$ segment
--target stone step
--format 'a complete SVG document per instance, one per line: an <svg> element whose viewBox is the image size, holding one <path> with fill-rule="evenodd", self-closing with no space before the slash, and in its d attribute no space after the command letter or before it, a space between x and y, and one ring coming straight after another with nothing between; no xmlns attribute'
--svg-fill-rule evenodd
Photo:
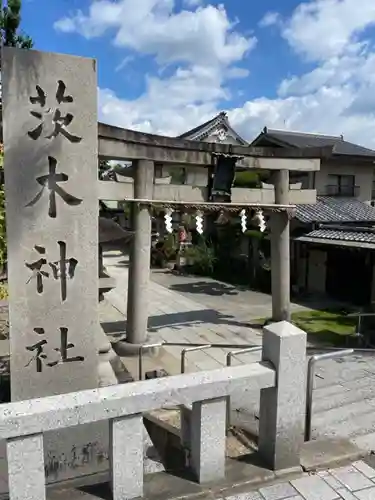
<svg viewBox="0 0 375 500"><path fill-rule="evenodd" d="M366 451L366 452L371 453L375 452L375 432L371 433L362 435L351 438L351 442L357 446L359 448Z"/></svg>
<svg viewBox="0 0 375 500"><path fill-rule="evenodd" d="M347 417L339 421L334 421L329 424L323 424L318 427L314 426L314 419L313 422L313 437L340 437L352 440L360 436L369 435L375 432L375 415L374 407L369 407L369 411L361 414L353 413L349 418Z"/></svg>
<svg viewBox="0 0 375 500"><path fill-rule="evenodd" d="M340 423L344 421L353 419L358 417L358 416L375 410L374 406L375 404L375 398L367 400L359 401L355 401L351 403L336 407L323 412L313 414L313 420L312 418L313 427L322 428L328 425L335 423ZM374 422L375 424L375 417Z"/></svg>
<svg viewBox="0 0 375 500"><path fill-rule="evenodd" d="M368 385L360 388L357 391L351 390L345 387L341 387L341 393L339 387L333 386L337 391L324 397L318 397L314 393L313 406L313 414L316 415L320 413L324 413L330 410L342 407L349 404L375 398L375 387L374 380L372 380L372 385Z"/></svg>
<svg viewBox="0 0 375 500"><path fill-rule="evenodd" d="M330 360L332 366L328 367L325 367L325 370L316 370L316 375L314 381L314 385L316 388L320 388L338 384L346 386L347 383L350 383L356 380L360 380L366 378L370 376L374 376L371 372L364 367L353 364L348 365L350 366L345 367L334 365L332 364L332 360Z"/></svg>

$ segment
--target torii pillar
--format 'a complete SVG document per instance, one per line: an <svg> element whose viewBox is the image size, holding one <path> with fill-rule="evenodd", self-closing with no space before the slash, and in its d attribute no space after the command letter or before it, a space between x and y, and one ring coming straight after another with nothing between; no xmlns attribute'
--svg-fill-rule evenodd
<svg viewBox="0 0 375 500"><path fill-rule="evenodd" d="M147 337L148 313L148 290L150 275L151 229L151 215L149 206L133 202L131 206L131 219L133 235L130 254L129 264L128 287L126 341L123 345L124 349L130 354L138 352L141 345L145 344ZM139 160L135 162L134 177L134 198L139 199L152 199L153 193L154 171L154 162L147 160Z"/></svg>
<svg viewBox="0 0 375 500"><path fill-rule="evenodd" d="M285 320L290 322L290 225L288 212L284 211L280 212L272 213L270 221L271 229L271 271L272 293L272 318L274 322ZM274 182L275 204L289 205L289 170L280 170L274 172Z"/></svg>

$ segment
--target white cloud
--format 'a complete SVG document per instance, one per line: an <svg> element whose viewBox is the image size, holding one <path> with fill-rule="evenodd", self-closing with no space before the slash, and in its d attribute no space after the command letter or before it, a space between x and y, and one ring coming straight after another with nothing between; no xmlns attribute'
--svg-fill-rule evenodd
<svg viewBox="0 0 375 500"><path fill-rule="evenodd" d="M183 2L184 6L188 7L193 8L197 7L203 4L204 0L183 0Z"/></svg>
<svg viewBox="0 0 375 500"><path fill-rule="evenodd" d="M296 53L310 62L315 62L315 68L304 74L289 77L280 82L278 89L279 98L274 100L262 99L248 103L241 109L233 111L233 117L240 127L251 127L255 120L264 119L264 125L338 135L342 133L349 139L375 147L375 138L373 132L375 124L375 55L373 44L366 37L371 36L369 30L375 26L375 2L371 0L363 0L359 3L355 0L315 0L299 4L289 19L282 20L276 15L263 18L269 25L278 24L282 35Z"/></svg>
<svg viewBox="0 0 375 500"><path fill-rule="evenodd" d="M116 65L115 72L117 72L123 69L128 65L134 60L134 56L127 55L117 66Z"/></svg>
<svg viewBox="0 0 375 500"><path fill-rule="evenodd" d="M285 22L283 29L283 35L294 50L311 60L325 61L329 58L341 55L348 52L356 52L360 49L359 36L364 29L375 24L375 0L327 0L316 0L305 3L301 3L295 10L290 19Z"/></svg>
<svg viewBox="0 0 375 500"><path fill-rule="evenodd" d="M271 11L266 13L259 23L259 27L263 28L275 25L278 25L281 20L281 18L280 14L276 12Z"/></svg>
<svg viewBox="0 0 375 500"><path fill-rule="evenodd" d="M195 0L189 2L189 7L197 7L193 10L176 10L175 0L139 0L135 10L133 0L94 0L87 13L78 10L72 17L61 19L55 23L55 29L68 33L77 32L88 39L101 36L109 30L114 35L113 42L116 46L125 48L139 54L153 55L159 66L158 76L146 76L146 92L136 100L131 101L119 98L109 89L100 89L99 94L101 119L110 123L147 131L153 131L174 135L198 124L202 120L208 120L216 111L218 102L226 101L231 97L225 83L229 80L248 77L249 70L235 65L243 60L246 53L255 47L256 37L243 35L237 31L235 23L230 20L223 6L203 5ZM168 77L163 77L166 67L172 64L177 64L177 69ZM117 67L117 71L129 62L129 56ZM163 102L163 112L159 109Z"/></svg>
<svg viewBox="0 0 375 500"><path fill-rule="evenodd" d="M347 111L355 101L356 95L350 86L339 86L337 87L322 87L319 91L301 96L292 96L285 98L272 99L260 98L245 103L242 107L230 110L229 115L231 122L245 138L254 138L265 125L271 128L277 128L332 135L344 134L346 139L356 141L362 144L375 147L374 131L375 113L361 114L354 113L348 115Z"/></svg>
<svg viewBox="0 0 375 500"><path fill-rule="evenodd" d="M242 35L229 18L224 6L190 6L193 10L176 11L174 0L139 0L134 10L134 0L98 0L93 2L88 13L79 12L73 17L60 20L55 25L57 29L67 32L77 31L87 38L97 37L107 32L113 33L113 40L116 45L141 54L153 55L161 68L174 63L178 66L171 76L162 76L169 73L159 71L159 77L146 75L146 91L136 100L121 99L109 89L99 89L100 117L105 122L149 132L176 135L209 119L221 110L224 102L233 125L241 135L250 140L265 126L337 135L344 134L345 138L375 148L375 53L372 45L364 36L375 23L375 0L314 0L299 5L288 19L283 19L277 12L267 13L259 23L260 27L277 26L281 34L295 53L316 66L304 74L292 75L278 83L276 99L261 97L246 102L235 108L230 108L231 93L228 87L231 78L246 78L250 70L242 67L244 56L256 43L255 37Z"/></svg>
<svg viewBox="0 0 375 500"><path fill-rule="evenodd" d="M209 120L216 111L217 102L230 98L228 91L222 85L222 77L219 71L212 68L193 67L189 69L178 69L172 77L164 79L153 77L147 77L147 90L139 99L130 101L118 98L110 89L103 89L99 91L100 119L108 123L129 128L133 128L147 132L156 132L168 135L176 135L183 132L188 128L199 124L201 120Z"/></svg>
<svg viewBox="0 0 375 500"><path fill-rule="evenodd" d="M247 69L239 67L232 67L227 70L226 77L229 79L234 79L245 78L249 76L250 75L250 71Z"/></svg>
<svg viewBox="0 0 375 500"><path fill-rule="evenodd" d="M91 5L87 15L79 10L73 17L61 19L54 24L56 29L65 32L78 32L88 39L103 35L107 30L112 29L116 34L114 40L116 46L128 48L143 54L154 55L160 64L183 62L191 64L212 65L218 64L229 65L242 59L245 53L255 46L257 40L253 37L246 37L235 31L233 25L229 19L223 6L208 5L193 11L187 10L175 11L175 5L173 0L138 0L136 9L133 0L122 0L118 2L106 0L96 0Z"/></svg>

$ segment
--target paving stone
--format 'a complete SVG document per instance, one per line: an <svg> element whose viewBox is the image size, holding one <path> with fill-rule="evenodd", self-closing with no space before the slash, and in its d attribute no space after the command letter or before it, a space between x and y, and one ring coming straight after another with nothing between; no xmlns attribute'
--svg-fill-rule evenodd
<svg viewBox="0 0 375 500"><path fill-rule="evenodd" d="M328 471L329 470L323 470L321 471L317 471L316 475L317 474L320 477L326 477L330 475Z"/></svg>
<svg viewBox="0 0 375 500"><path fill-rule="evenodd" d="M321 478L315 475L316 476L309 476L298 479L291 481L291 483L300 494L307 500L333 500L339 498L338 494Z"/></svg>
<svg viewBox="0 0 375 500"><path fill-rule="evenodd" d="M355 495L359 500L375 500L375 487L370 488L366 489L356 492Z"/></svg>
<svg viewBox="0 0 375 500"><path fill-rule="evenodd" d="M355 491L360 490L364 488L370 487L373 485L372 481L354 467L352 466L347 466L336 469L330 471L333 476L337 479L347 488L351 491Z"/></svg>
<svg viewBox="0 0 375 500"><path fill-rule="evenodd" d="M350 492L345 488L341 488L336 490L337 492L343 500L357 500L357 497L356 497Z"/></svg>
<svg viewBox="0 0 375 500"><path fill-rule="evenodd" d="M363 474L370 479L374 479L375 477L375 470L363 461L357 461L351 464Z"/></svg>
<svg viewBox="0 0 375 500"><path fill-rule="evenodd" d="M339 482L336 478L329 474L327 474L323 479L330 487L336 490L342 488L342 483Z"/></svg>
<svg viewBox="0 0 375 500"><path fill-rule="evenodd" d="M298 493L293 486L289 483L280 483L282 484L277 484L263 488L259 490L265 499L266 500L280 500L294 496Z"/></svg>
<svg viewBox="0 0 375 500"><path fill-rule="evenodd" d="M225 497L225 500L263 500L263 499L259 493L255 491L254 492L244 493L228 497Z"/></svg>

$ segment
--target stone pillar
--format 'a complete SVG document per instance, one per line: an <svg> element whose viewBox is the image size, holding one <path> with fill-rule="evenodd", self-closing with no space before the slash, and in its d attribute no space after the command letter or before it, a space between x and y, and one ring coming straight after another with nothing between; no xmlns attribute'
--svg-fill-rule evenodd
<svg viewBox="0 0 375 500"><path fill-rule="evenodd" d="M150 270L151 234L151 215L149 206L140 204L133 203L131 216L132 220L132 229L134 232L131 248L129 265L128 286L127 321L127 343L130 351L135 347L137 351L139 346L145 343L147 336L148 310L148 290ZM152 199L153 193L154 163L146 160L140 160L135 164L134 175L134 198L143 199Z"/></svg>
<svg viewBox="0 0 375 500"><path fill-rule="evenodd" d="M283 321L266 326L263 330L263 342L262 361L268 361L275 367L277 386L261 390L260 399L259 430L258 450L261 456L269 467L275 470L293 467L300 465L300 452L303 441L303 430L305 406L306 352L306 333L286 321Z"/></svg>
<svg viewBox="0 0 375 500"><path fill-rule="evenodd" d="M97 127L97 82L95 61L91 59L7 47L3 49L2 84L4 113L5 183L7 226L11 370L11 396L14 401L96 388L98 384L98 354L95 338L98 326L98 258ZM108 469L108 461L97 459L108 454L108 426L100 423L48 433L45 437L45 468L47 482L56 482L102 471Z"/></svg>
<svg viewBox="0 0 375 500"><path fill-rule="evenodd" d="M290 226L288 214L284 212L272 213L271 218L271 271L272 293L272 319L275 321L290 320ZM275 187L275 204L289 204L289 170L281 170L274 173L275 177L274 183Z"/></svg>
<svg viewBox="0 0 375 500"><path fill-rule="evenodd" d="M111 485L114 499L140 499L143 495L144 458L143 455L143 419L141 414L128 416L114 419L110 421L110 451L111 473Z"/></svg>
<svg viewBox="0 0 375 500"><path fill-rule="evenodd" d="M43 434L35 434L30 436L24 436L7 440L8 479L10 499L25 500L46 500L46 495L44 465L43 440Z"/></svg>
<svg viewBox="0 0 375 500"><path fill-rule="evenodd" d="M192 408L190 426L190 430L191 448L190 453L191 466L197 478L199 483L215 482L225 478L226 442L226 420L227 398L216 399L197 402L193 403Z"/></svg>

